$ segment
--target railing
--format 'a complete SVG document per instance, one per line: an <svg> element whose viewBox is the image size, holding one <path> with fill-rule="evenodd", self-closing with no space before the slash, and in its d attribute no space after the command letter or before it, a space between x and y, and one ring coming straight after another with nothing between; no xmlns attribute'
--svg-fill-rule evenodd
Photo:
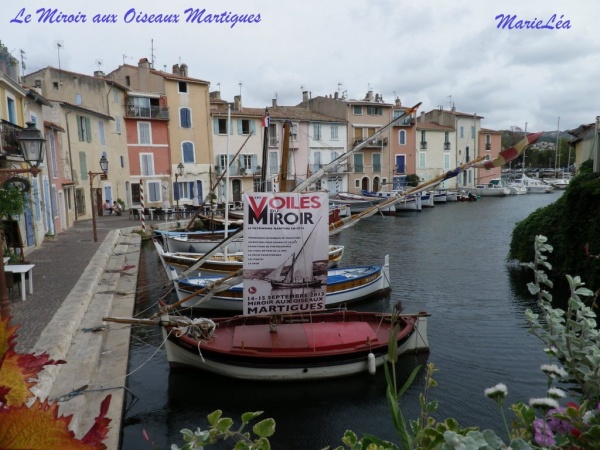
<svg viewBox="0 0 600 450"><path fill-rule="evenodd" d="M379 164L375 165L373 165L372 170L373 173L381 173L381 165Z"/></svg>
<svg viewBox="0 0 600 450"><path fill-rule="evenodd" d="M450 150L451 146L451 143L449 142L444 142L444 150Z"/></svg>
<svg viewBox="0 0 600 450"><path fill-rule="evenodd" d="M128 105L126 109L126 117L152 119L169 120L169 108L162 106L144 106Z"/></svg>
<svg viewBox="0 0 600 450"><path fill-rule="evenodd" d="M368 140L369 141L366 146L369 147L386 147L388 144L388 139L386 138L379 139L375 140L371 140L371 138L366 138L368 139L355 139L354 142L354 146L358 145Z"/></svg>
<svg viewBox="0 0 600 450"><path fill-rule="evenodd" d="M485 146L485 150L491 150L491 143L486 143Z"/></svg>
<svg viewBox="0 0 600 450"><path fill-rule="evenodd" d="M279 144L279 140L278 140L277 136L270 136L269 139L269 146L274 147L278 145Z"/></svg>
<svg viewBox="0 0 600 450"><path fill-rule="evenodd" d="M420 141L420 149L427 149L427 143L426 141L422 141L421 143Z"/></svg>
<svg viewBox="0 0 600 450"><path fill-rule="evenodd" d="M0 124L0 143L3 152L10 156L22 156L22 153L18 143L18 138L23 128L16 125L8 121L2 120Z"/></svg>

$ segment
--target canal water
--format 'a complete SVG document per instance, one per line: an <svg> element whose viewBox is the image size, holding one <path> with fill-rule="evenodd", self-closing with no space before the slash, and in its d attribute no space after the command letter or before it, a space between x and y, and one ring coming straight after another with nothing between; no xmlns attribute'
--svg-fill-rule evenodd
<svg viewBox="0 0 600 450"><path fill-rule="evenodd" d="M433 363L439 371L435 375L438 385L429 392L429 398L439 400L439 410L433 415L438 421L453 416L461 425L492 429L502 436L504 428L496 404L484 396L483 390L501 382L508 386L508 404L545 395L545 377L538 368L547 361L542 343L528 332L524 310L536 305L526 286L533 276L506 261L512 229L516 223L538 208L553 202L561 195L561 191L550 194L532 194L439 205L421 212L408 212L392 217L371 217L331 238L331 243L346 246L342 265L382 264L386 254L390 254L391 296L355 304L350 309L388 311L399 299L407 312L429 311L429 355L404 357L398 366L400 385L417 365ZM169 449L171 444L183 446L180 429L208 429L206 415L219 409L238 424L242 412L265 411L261 417L276 419L276 434L271 440L273 449L295 450L316 450L340 445L345 430L352 430L359 435L367 433L398 443L387 406L385 377L381 369L373 377L367 373L337 380L295 383L275 383L240 381L196 371L170 372L158 328L135 328L132 337L128 388L136 397L126 405L122 447L127 450L148 449L153 447L144 437L144 430L156 449ZM166 281L153 246L145 242L141 261L139 286L148 287L138 293L137 314L145 317L156 310L155 303ZM419 413L419 393L423 391L423 378L420 374L401 399L401 406L406 418L417 418ZM233 448L230 442L217 448Z"/></svg>

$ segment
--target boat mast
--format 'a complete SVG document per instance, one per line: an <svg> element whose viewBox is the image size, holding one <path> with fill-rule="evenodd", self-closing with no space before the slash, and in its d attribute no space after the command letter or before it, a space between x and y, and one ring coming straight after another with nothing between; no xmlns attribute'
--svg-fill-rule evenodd
<svg viewBox="0 0 600 450"><path fill-rule="evenodd" d="M266 192L266 179L268 159L268 146L269 136L270 118L268 108L265 108L265 115L262 122L264 128L263 135L263 148L262 163L260 177L260 181L258 184L258 192Z"/></svg>
<svg viewBox="0 0 600 450"><path fill-rule="evenodd" d="M228 229L229 225L228 221L229 201L229 171L230 163L229 159L230 155L229 150L230 135L232 131L231 128L231 104L228 103L227 129L226 152L226 157L227 163L225 168L226 172L225 191L225 212L224 210L225 229L224 238L227 239L228 235ZM227 253L227 247L224 248L225 254Z"/></svg>
<svg viewBox="0 0 600 450"><path fill-rule="evenodd" d="M288 179L288 170L289 150L290 128L290 121L285 119L283 126L283 134L282 157L281 168L279 174L279 192L289 192Z"/></svg>
<svg viewBox="0 0 600 450"><path fill-rule="evenodd" d="M557 172L559 157L559 138L560 130L559 132L560 117L558 117L557 126L556 146L555 151L555 158L554 175L555 179L557 176Z"/></svg>

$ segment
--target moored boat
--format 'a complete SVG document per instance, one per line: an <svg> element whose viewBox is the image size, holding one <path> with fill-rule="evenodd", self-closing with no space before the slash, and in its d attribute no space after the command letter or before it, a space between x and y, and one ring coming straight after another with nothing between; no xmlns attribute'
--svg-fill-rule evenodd
<svg viewBox="0 0 600 450"><path fill-rule="evenodd" d="M181 324L163 326L167 357L171 368L195 368L238 379L280 381L325 379L363 373L375 374L376 368L387 360L389 343L392 338L396 342L398 355L409 353L427 352L429 348L427 333L427 313L393 315L369 312L335 311L272 316L241 316L207 319L191 319Z"/></svg>
<svg viewBox="0 0 600 450"><path fill-rule="evenodd" d="M386 255L384 265L353 266L328 269L327 274L325 302L327 307L335 307L365 299L371 297L384 294L390 290L389 267L389 257ZM182 302L181 306L186 308L191 307L207 310L242 312L243 306L244 288L242 283L226 288L207 297L203 289L220 282L224 278L217 276L199 276L179 278L173 272L168 276L173 280L178 299ZM292 295L298 295L305 289L312 288L296 288L290 290ZM269 283L269 281L255 280L257 282ZM269 312L257 310L258 314Z"/></svg>

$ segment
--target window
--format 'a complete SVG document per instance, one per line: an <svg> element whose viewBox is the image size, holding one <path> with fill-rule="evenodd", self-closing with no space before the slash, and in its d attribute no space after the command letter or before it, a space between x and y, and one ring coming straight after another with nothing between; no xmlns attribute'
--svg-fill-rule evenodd
<svg viewBox="0 0 600 450"><path fill-rule="evenodd" d="M150 176L154 175L154 169L153 154L149 153L140 153L140 158L141 176Z"/></svg>
<svg viewBox="0 0 600 450"><path fill-rule="evenodd" d="M244 154L240 156L240 167L248 170L252 169L253 165L253 163L252 165L253 159L256 155L252 155Z"/></svg>
<svg viewBox="0 0 600 450"><path fill-rule="evenodd" d="M126 76L125 77L126 85L129 86L131 85L131 80L129 75L128 75Z"/></svg>
<svg viewBox="0 0 600 450"><path fill-rule="evenodd" d="M237 131L238 135L249 135L255 132L255 124L253 120L243 119L238 119L237 122Z"/></svg>
<svg viewBox="0 0 600 450"><path fill-rule="evenodd" d="M418 164L420 168L425 168L426 166L426 152L419 152L419 160Z"/></svg>
<svg viewBox="0 0 600 450"><path fill-rule="evenodd" d="M355 173L359 173L364 171L363 159L363 155L361 154L355 154L353 155L354 167L354 171Z"/></svg>
<svg viewBox="0 0 600 450"><path fill-rule="evenodd" d="M58 164L56 152L56 143L54 137L54 132L49 132L46 139L50 146L50 156L51 160L50 163L52 170L52 177L57 179L58 175Z"/></svg>
<svg viewBox="0 0 600 450"><path fill-rule="evenodd" d="M86 180L88 179L87 158L86 153L81 151L79 153L79 160L80 176L81 180Z"/></svg>
<svg viewBox="0 0 600 450"><path fill-rule="evenodd" d="M195 163L194 144L191 142L183 142L182 145L182 159L184 163Z"/></svg>
<svg viewBox="0 0 600 450"><path fill-rule="evenodd" d="M98 121L99 134L100 144L104 146L106 145L106 138L105 133L104 122L101 120Z"/></svg>
<svg viewBox="0 0 600 450"><path fill-rule="evenodd" d="M373 173L381 173L381 154L379 153L373 153L372 158L373 167L372 169Z"/></svg>
<svg viewBox="0 0 600 450"><path fill-rule="evenodd" d="M313 154L314 164L313 168L313 172L315 172L321 168L322 168L321 161L321 152L319 151L315 151Z"/></svg>
<svg viewBox="0 0 600 450"><path fill-rule="evenodd" d="M444 154L444 170L447 171L450 169L450 154Z"/></svg>
<svg viewBox="0 0 600 450"><path fill-rule="evenodd" d="M339 126L337 125L332 125L331 128L331 134L330 139L333 140L338 140L339 138Z"/></svg>
<svg viewBox="0 0 600 450"><path fill-rule="evenodd" d="M8 118L9 122L14 123L16 124L17 120L16 113L16 104L14 99L9 97L7 97Z"/></svg>
<svg viewBox="0 0 600 450"><path fill-rule="evenodd" d="M221 135L226 135L227 133L227 119L226 119L218 118L220 119L215 119L214 126L215 124L215 133Z"/></svg>
<svg viewBox="0 0 600 450"><path fill-rule="evenodd" d="M396 158L395 169L395 173L398 174L402 174L406 173L406 159L405 155L396 155L395 160Z"/></svg>
<svg viewBox="0 0 600 450"><path fill-rule="evenodd" d="M187 108L180 108L180 126L183 128L191 128L191 109Z"/></svg>
<svg viewBox="0 0 600 450"><path fill-rule="evenodd" d="M82 94L75 94L75 104L78 105L82 105Z"/></svg>
<svg viewBox="0 0 600 450"><path fill-rule="evenodd" d="M279 169L278 162L278 156L277 152L275 152L271 151L270 153L269 151L269 174L274 175L278 173L278 167Z"/></svg>
<svg viewBox="0 0 600 450"><path fill-rule="evenodd" d="M398 135L398 144L401 145L406 145L406 131L404 130L399 130Z"/></svg>
<svg viewBox="0 0 600 450"><path fill-rule="evenodd" d="M121 118L118 116L116 116L115 119L115 130L117 134L121 134L122 132Z"/></svg>
<svg viewBox="0 0 600 450"><path fill-rule="evenodd" d="M219 162L218 164L220 173L224 172L229 166L228 160L230 162L231 162L233 158L233 154L226 155L228 154L220 154L219 157Z"/></svg>
<svg viewBox="0 0 600 450"><path fill-rule="evenodd" d="M298 140L298 124L296 123L292 123L292 125L290 129L290 139L296 141Z"/></svg>
<svg viewBox="0 0 600 450"><path fill-rule="evenodd" d="M146 184L148 196L148 201L151 202L160 202L161 200L161 183L158 181L148 181Z"/></svg>
<svg viewBox="0 0 600 450"><path fill-rule="evenodd" d="M355 188L360 188L360 181L361 180L357 179L355 181Z"/></svg>
<svg viewBox="0 0 600 450"><path fill-rule="evenodd" d="M464 128L462 125L459 129L459 134L460 138L464 138Z"/></svg>
<svg viewBox="0 0 600 450"><path fill-rule="evenodd" d="M78 134L78 138L80 142L88 142L88 143L92 141L90 119L87 117L76 115Z"/></svg>
<svg viewBox="0 0 600 450"><path fill-rule="evenodd" d="M138 122L138 144L152 145L151 132L151 123L147 122Z"/></svg>
<svg viewBox="0 0 600 450"><path fill-rule="evenodd" d="M271 146L275 146L278 144L277 129L276 124L270 124L269 127L269 145Z"/></svg>
<svg viewBox="0 0 600 450"><path fill-rule="evenodd" d="M53 89L54 91L58 91L59 89L59 83L57 82L53 82Z"/></svg>
<svg viewBox="0 0 600 450"><path fill-rule="evenodd" d="M485 149L486 151L490 151L491 149L491 136L488 134L486 134L485 137Z"/></svg>
<svg viewBox="0 0 600 450"><path fill-rule="evenodd" d="M113 90L113 101L114 103L118 103L119 101L119 91L115 90Z"/></svg>
<svg viewBox="0 0 600 450"><path fill-rule="evenodd" d="M422 130L421 133L420 149L427 149L426 131Z"/></svg>
<svg viewBox="0 0 600 450"><path fill-rule="evenodd" d="M354 105L353 108L353 114L356 115L362 115L362 106L358 105Z"/></svg>
<svg viewBox="0 0 600 450"><path fill-rule="evenodd" d="M367 114L370 115L382 115L382 108L379 106L367 106Z"/></svg>
<svg viewBox="0 0 600 450"><path fill-rule="evenodd" d="M314 124L313 125L313 138L316 140L320 140L321 138L321 124L316 123Z"/></svg>
<svg viewBox="0 0 600 450"><path fill-rule="evenodd" d="M180 93L187 93L188 91L188 87L187 82L183 81L179 81L178 84L178 89Z"/></svg>
<svg viewBox="0 0 600 450"><path fill-rule="evenodd" d="M120 167L123 168L125 167L125 157L122 155L120 155Z"/></svg>

